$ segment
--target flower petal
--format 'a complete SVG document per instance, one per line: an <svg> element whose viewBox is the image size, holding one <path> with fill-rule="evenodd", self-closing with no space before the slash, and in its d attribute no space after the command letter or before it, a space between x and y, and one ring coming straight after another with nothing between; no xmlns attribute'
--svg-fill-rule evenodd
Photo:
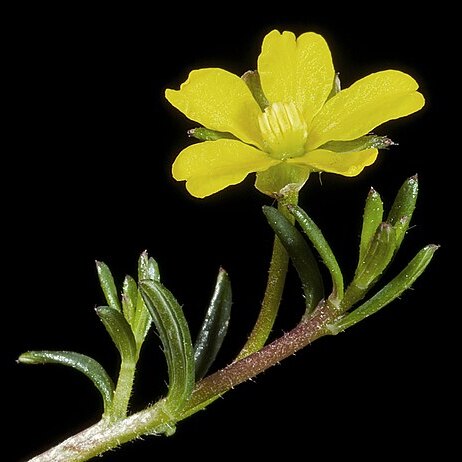
<svg viewBox="0 0 462 462"><path fill-rule="evenodd" d="M261 110L244 81L230 72L217 68L207 68L192 71L187 80L181 85L180 90L167 89L165 95L168 101L192 120L210 129L222 132L229 132L245 142L261 147L261 136L258 124L258 118Z"/></svg>
<svg viewBox="0 0 462 462"><path fill-rule="evenodd" d="M263 171L282 161L273 158L253 147L236 140L220 139L216 141L207 141L191 145L184 149L177 157L172 167L173 177L177 180L187 180L186 187L193 196L201 198L211 195L229 186L241 182L249 173Z"/></svg>
<svg viewBox="0 0 462 462"><path fill-rule="evenodd" d="M305 155L287 160L287 162L310 166L315 171L324 171L338 174L349 177L358 175L365 167L374 163L378 154L378 150L374 148L361 151L345 153L339 153L327 150L321 149L309 152Z"/></svg>
<svg viewBox="0 0 462 462"><path fill-rule="evenodd" d="M285 31L281 34L278 30L273 30L263 39L262 51L258 59L258 69L264 94L270 102L294 102L302 113L309 127L312 119L326 101L333 87L335 73L329 48L322 36L311 32L302 34L297 39L293 33Z"/></svg>
<svg viewBox="0 0 462 462"><path fill-rule="evenodd" d="M394 70L387 70L372 74L356 82L348 88L341 91L327 102L314 119L308 139L307 149L314 149L329 141L338 140L353 140L366 134L379 125L389 120L400 118L415 112L422 108L425 102L423 95L417 92L418 84L413 78L402 72Z"/></svg>

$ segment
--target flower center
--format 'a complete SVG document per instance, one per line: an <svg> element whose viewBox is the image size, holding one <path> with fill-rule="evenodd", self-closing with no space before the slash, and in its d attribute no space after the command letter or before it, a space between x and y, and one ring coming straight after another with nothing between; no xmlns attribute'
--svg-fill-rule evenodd
<svg viewBox="0 0 462 462"><path fill-rule="evenodd" d="M276 102L269 105L259 117L259 124L266 150L273 157L283 160L288 158L301 156L305 152L304 148L308 133L307 125L298 109L293 102L288 103L280 102Z"/></svg>

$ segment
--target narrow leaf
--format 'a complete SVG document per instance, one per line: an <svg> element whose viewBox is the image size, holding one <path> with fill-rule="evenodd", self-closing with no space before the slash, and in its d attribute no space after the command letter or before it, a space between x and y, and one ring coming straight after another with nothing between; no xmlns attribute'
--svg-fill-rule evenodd
<svg viewBox="0 0 462 462"><path fill-rule="evenodd" d="M377 229L383 219L383 203L378 192L371 188L366 200L363 217L362 229L360 243L359 262L363 261L364 256Z"/></svg>
<svg viewBox="0 0 462 462"><path fill-rule="evenodd" d="M122 298L122 310L125 317L131 326L134 327L133 325L135 316L138 294L138 288L136 283L134 279L130 276L126 276L123 283Z"/></svg>
<svg viewBox="0 0 462 462"><path fill-rule="evenodd" d="M405 290L409 289L416 280L423 272L430 262L435 252L439 247L436 245L428 245L422 249L400 273L388 284L375 295L362 305L336 322L329 326L330 331L334 334L345 330L378 311L401 295Z"/></svg>
<svg viewBox="0 0 462 462"><path fill-rule="evenodd" d="M360 288L365 290L375 283L390 263L394 254L396 247L396 234L394 229L389 223L381 223L377 229L364 256L362 261L359 262L353 283Z"/></svg>
<svg viewBox="0 0 462 462"><path fill-rule="evenodd" d="M387 223L381 223L377 229L362 260L358 264L353 281L348 287L341 302L341 310L346 311L365 297L367 293L379 279L392 260L396 247L396 239L394 227Z"/></svg>
<svg viewBox="0 0 462 462"><path fill-rule="evenodd" d="M142 294L138 294L135 309L135 314L132 326L138 348L141 346L149 330L151 323L151 316L143 300ZM138 284L142 281L151 280L159 282L160 280L160 274L158 265L154 258L148 256L148 254L145 250L140 256L138 263Z"/></svg>
<svg viewBox="0 0 462 462"><path fill-rule="evenodd" d="M132 327L136 342L139 348L143 342L149 330L151 323L151 316L146 306L142 296L139 294L137 301L135 316Z"/></svg>
<svg viewBox="0 0 462 462"><path fill-rule="evenodd" d="M147 280L151 280L160 281L160 274L158 265L154 258L148 256L147 250L140 255L138 262L138 281Z"/></svg>
<svg viewBox="0 0 462 462"><path fill-rule="evenodd" d="M188 325L180 306L172 294L159 282L151 280L147 281L141 281L140 286L141 293L161 339L167 362L169 378L169 386L167 399L170 412L178 411L190 397L194 384L194 362L193 349Z"/></svg>
<svg viewBox="0 0 462 462"><path fill-rule="evenodd" d="M328 243L324 237L321 231L311 218L308 216L304 210L297 206L289 206L288 208L290 212L295 218L304 232L307 236L319 254L330 274L332 279L333 291L333 298L342 299L344 288L343 275L334 254L331 249Z"/></svg>
<svg viewBox="0 0 462 462"><path fill-rule="evenodd" d="M156 281L160 281L160 273L158 265L155 259L151 257L149 257L148 262L148 279L154 280Z"/></svg>
<svg viewBox="0 0 462 462"><path fill-rule="evenodd" d="M114 390L114 385L111 379L103 367L94 359L85 355L68 351L30 351L22 354L17 361L26 364L43 364L50 363L66 365L79 371L86 375L94 384L101 394L104 405L104 413L106 414L110 411Z"/></svg>
<svg viewBox="0 0 462 462"><path fill-rule="evenodd" d="M194 345L195 375L196 381L204 377L217 356L227 332L232 304L232 293L230 280L226 272L222 269L220 269L214 291L202 325Z"/></svg>
<svg viewBox="0 0 462 462"><path fill-rule="evenodd" d="M311 313L318 303L323 298L324 292L323 283L317 262L307 242L296 228L276 209L272 207L264 206L263 211L270 225L288 253L301 280L306 302L306 313Z"/></svg>
<svg viewBox="0 0 462 462"><path fill-rule="evenodd" d="M97 313L107 330L120 353L123 360L135 361L137 358L137 350L135 340L130 326L123 314L119 311L107 306L101 306L96 308Z"/></svg>
<svg viewBox="0 0 462 462"><path fill-rule="evenodd" d="M408 178L404 183L398 192L386 221L395 227L396 232L397 242L397 248L399 248L407 230L416 206L416 204L418 193L418 178L416 174L415 176Z"/></svg>
<svg viewBox="0 0 462 462"><path fill-rule="evenodd" d="M117 310L121 311L120 303L119 302L116 288L113 277L109 268L105 263L96 261L97 271L101 287L105 296L107 302L110 307Z"/></svg>

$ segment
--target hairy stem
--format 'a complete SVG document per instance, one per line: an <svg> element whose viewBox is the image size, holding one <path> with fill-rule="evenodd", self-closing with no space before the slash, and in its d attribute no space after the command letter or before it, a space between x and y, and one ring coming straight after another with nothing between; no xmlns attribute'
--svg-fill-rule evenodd
<svg viewBox="0 0 462 462"><path fill-rule="evenodd" d="M246 343L236 359L241 359L261 349L267 341L273 327L278 312L282 297L289 261L289 257L284 247L278 238L274 238L273 251L269 267L267 285L260 312L253 329ZM286 209L286 205L297 205L298 201L298 193L293 193L278 200L278 210L289 220L294 223L294 218Z"/></svg>
<svg viewBox="0 0 462 462"><path fill-rule="evenodd" d="M258 351L232 363L224 368L198 382L185 410L182 415L183 418L193 414L207 405L235 386L252 378L295 353L322 336L333 334L326 327L337 315L323 299L310 317L305 318L293 329Z"/></svg>
<svg viewBox="0 0 462 462"><path fill-rule="evenodd" d="M164 426L169 424L173 417L164 411L164 400L161 400L154 405L143 411L115 422L105 419L69 438L53 448L29 460L29 462L83 462L88 460L137 437L144 434L156 434L156 429L161 433Z"/></svg>
<svg viewBox="0 0 462 462"><path fill-rule="evenodd" d="M186 407L182 410L180 415L174 415L166 412L163 400L144 410L115 422L104 420L73 436L46 452L33 458L28 462L82 462L142 435L162 433L168 427L196 412L235 386L257 375L308 345L319 337L332 333L325 327L336 317L327 304L322 301L310 317L301 321L296 327L268 345L259 351L233 363L221 370L205 378L198 383Z"/></svg>
<svg viewBox="0 0 462 462"><path fill-rule="evenodd" d="M130 398L132 391L137 362L131 359L127 360L122 359L120 371L112 405L112 411L111 416L115 419L120 419L126 417Z"/></svg>

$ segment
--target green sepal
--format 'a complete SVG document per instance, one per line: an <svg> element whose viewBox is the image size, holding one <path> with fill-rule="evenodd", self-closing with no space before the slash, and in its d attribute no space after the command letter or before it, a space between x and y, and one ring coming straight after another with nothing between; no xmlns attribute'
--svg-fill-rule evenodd
<svg viewBox="0 0 462 462"><path fill-rule="evenodd" d="M317 262L307 242L293 224L276 209L268 206L263 206L263 211L270 225L289 255L301 281L306 303L306 315L312 312L324 295L324 290L322 278Z"/></svg>
<svg viewBox="0 0 462 462"><path fill-rule="evenodd" d="M238 140L235 136L230 133L226 132L221 132L209 129L202 127L196 127L198 128L191 129L187 132L189 136L197 139L203 141L215 141L221 139L231 139Z"/></svg>
<svg viewBox="0 0 462 462"><path fill-rule="evenodd" d="M248 71L242 75L241 79L242 78L250 90L255 100L259 105L262 111L269 106L269 102L266 97L263 91L261 84L260 76L257 70L253 71Z"/></svg>
<svg viewBox="0 0 462 462"><path fill-rule="evenodd" d="M271 167L267 170L262 172L257 172L256 176L255 187L261 192L273 198L279 199L297 192L301 189L308 179L310 172L309 167L283 162Z"/></svg>
<svg viewBox="0 0 462 462"><path fill-rule="evenodd" d="M103 367L95 359L79 353L67 351L30 351L22 354L18 359L18 362L26 364L59 364L71 367L83 373L91 380L102 396L104 407L104 414L107 415L110 413L114 390L114 385L111 379Z"/></svg>
<svg viewBox="0 0 462 462"><path fill-rule="evenodd" d="M232 292L230 280L228 275L224 269L220 268L214 291L203 322L194 345L195 379L197 381L204 377L215 360L220 349L227 332L230 317L232 302Z"/></svg>
<svg viewBox="0 0 462 462"><path fill-rule="evenodd" d="M331 91L328 97L328 100L332 98L334 96L341 91L341 83L339 75L339 73L337 72L334 77L333 86Z"/></svg>
<svg viewBox="0 0 462 462"><path fill-rule="evenodd" d="M389 148L391 146L396 145L392 140L385 136L366 135L361 137L354 140L344 141L331 141L324 144L318 149L324 149L329 150L335 152L342 153L357 152L372 148L379 149Z"/></svg>
<svg viewBox="0 0 462 462"><path fill-rule="evenodd" d="M397 249L401 245L415 209L418 193L418 177L416 175L407 179L403 184L397 194L388 216L387 218L387 222L394 227L396 233Z"/></svg>
<svg viewBox="0 0 462 462"><path fill-rule="evenodd" d="M364 209L363 219L360 243L359 256L359 261L363 261L366 252L370 245L371 241L383 219L383 202L378 192L371 188L367 197Z"/></svg>
<svg viewBox="0 0 462 462"><path fill-rule="evenodd" d="M140 290L145 303L150 313L163 345L163 349L167 362L169 379L167 401L169 411L173 413L180 410L189 398L192 392L195 383L194 372L194 361L193 348L188 325L180 306L170 291L163 286L160 282L152 280L140 281Z"/></svg>
<svg viewBox="0 0 462 462"><path fill-rule="evenodd" d="M289 212L293 215L308 238L321 257L331 276L333 289L331 299L338 300L343 297L344 288L343 275L335 256L319 228L303 209L298 206L289 205L288 208Z"/></svg>
<svg viewBox="0 0 462 462"><path fill-rule="evenodd" d="M99 281L107 302L110 307L119 311L121 311L121 307L119 301L117 291L112 274L109 268L106 264L102 262L96 261L96 264Z"/></svg>
<svg viewBox="0 0 462 462"><path fill-rule="evenodd" d="M135 340L130 325L121 312L110 307L106 306L99 306L95 310L112 339L120 354L123 360L135 361L137 358L137 349Z"/></svg>
<svg viewBox="0 0 462 462"><path fill-rule="evenodd" d="M353 311L347 314L334 323L330 324L328 327L332 334L336 334L356 324L379 310L400 296L405 290L409 289L426 268L430 262L439 246L433 244L424 247L398 275L382 289L376 294L362 305Z"/></svg>

